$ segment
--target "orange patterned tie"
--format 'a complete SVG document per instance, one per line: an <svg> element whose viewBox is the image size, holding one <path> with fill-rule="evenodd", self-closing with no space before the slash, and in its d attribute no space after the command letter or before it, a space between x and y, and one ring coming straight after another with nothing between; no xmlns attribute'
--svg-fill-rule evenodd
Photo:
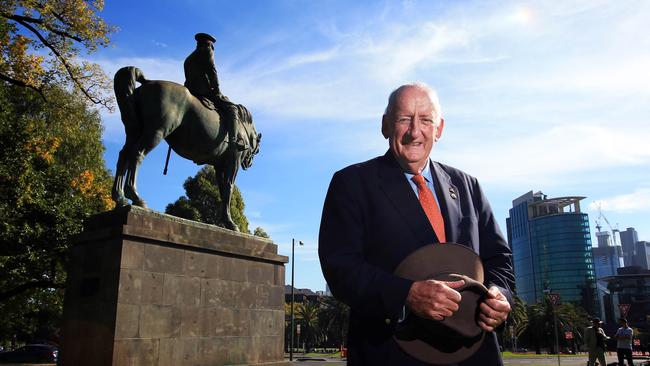
<svg viewBox="0 0 650 366"><path fill-rule="evenodd" d="M446 240L444 224L444 220L439 207L432 192L427 185L425 179L422 175L415 175L412 179L417 185L419 200L433 228L440 243L444 243Z"/></svg>

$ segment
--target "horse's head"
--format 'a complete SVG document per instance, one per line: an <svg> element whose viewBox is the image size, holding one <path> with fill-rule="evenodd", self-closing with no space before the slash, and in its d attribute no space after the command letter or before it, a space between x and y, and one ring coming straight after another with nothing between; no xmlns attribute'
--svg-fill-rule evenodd
<svg viewBox="0 0 650 366"><path fill-rule="evenodd" d="M252 116L247 112L247 120L243 123L246 136L248 140L248 146L242 153L241 163L241 167L245 170L252 166L252 161L254 156L259 152L259 148L262 135L256 131L255 127L252 120Z"/></svg>

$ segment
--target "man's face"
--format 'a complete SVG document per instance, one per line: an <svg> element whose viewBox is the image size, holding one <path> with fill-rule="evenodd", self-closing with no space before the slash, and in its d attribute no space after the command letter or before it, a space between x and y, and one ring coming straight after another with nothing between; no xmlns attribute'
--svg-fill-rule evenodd
<svg viewBox="0 0 650 366"><path fill-rule="evenodd" d="M441 119L439 125L435 124L438 116L427 92L419 87L413 86L403 90L396 99L389 115L384 115L382 122L382 133L384 137L389 139L390 148L396 158L403 169L413 174L419 174L427 162L432 148L436 140L440 137L445 122Z"/></svg>
<svg viewBox="0 0 650 366"><path fill-rule="evenodd" d="M600 326L600 322L594 322L592 323L594 328L599 328Z"/></svg>

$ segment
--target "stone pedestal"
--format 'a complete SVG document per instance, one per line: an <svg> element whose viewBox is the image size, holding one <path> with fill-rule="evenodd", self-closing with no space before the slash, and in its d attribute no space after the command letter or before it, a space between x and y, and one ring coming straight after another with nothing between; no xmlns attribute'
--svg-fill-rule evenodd
<svg viewBox="0 0 650 366"><path fill-rule="evenodd" d="M277 247L272 241L135 207L128 207L98 215L90 219L72 252L71 268L66 289L61 357L64 365L120 366L223 365L243 365L283 364L284 306L284 265L289 258L277 254Z"/></svg>

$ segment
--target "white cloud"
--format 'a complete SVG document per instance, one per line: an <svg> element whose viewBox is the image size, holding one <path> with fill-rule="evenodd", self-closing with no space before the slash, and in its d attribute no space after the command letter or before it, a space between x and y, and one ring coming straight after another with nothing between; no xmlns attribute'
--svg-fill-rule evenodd
<svg viewBox="0 0 650 366"><path fill-rule="evenodd" d="M579 173L611 166L637 166L650 163L650 151L645 147L647 138L650 134L650 129L636 130L609 129L591 125L573 125L568 124L537 133L531 131L526 134L502 139L497 133L494 137L489 133L457 131L447 141L441 140L439 152L434 150L434 158L450 162L476 176L481 177L482 182L508 186L537 185L537 186L562 184Z"/></svg>
<svg viewBox="0 0 650 366"><path fill-rule="evenodd" d="M634 192L610 197L595 201L590 204L590 209L594 211L598 210L599 204L603 211L609 211L621 213L627 213L650 212L650 188L637 188Z"/></svg>

